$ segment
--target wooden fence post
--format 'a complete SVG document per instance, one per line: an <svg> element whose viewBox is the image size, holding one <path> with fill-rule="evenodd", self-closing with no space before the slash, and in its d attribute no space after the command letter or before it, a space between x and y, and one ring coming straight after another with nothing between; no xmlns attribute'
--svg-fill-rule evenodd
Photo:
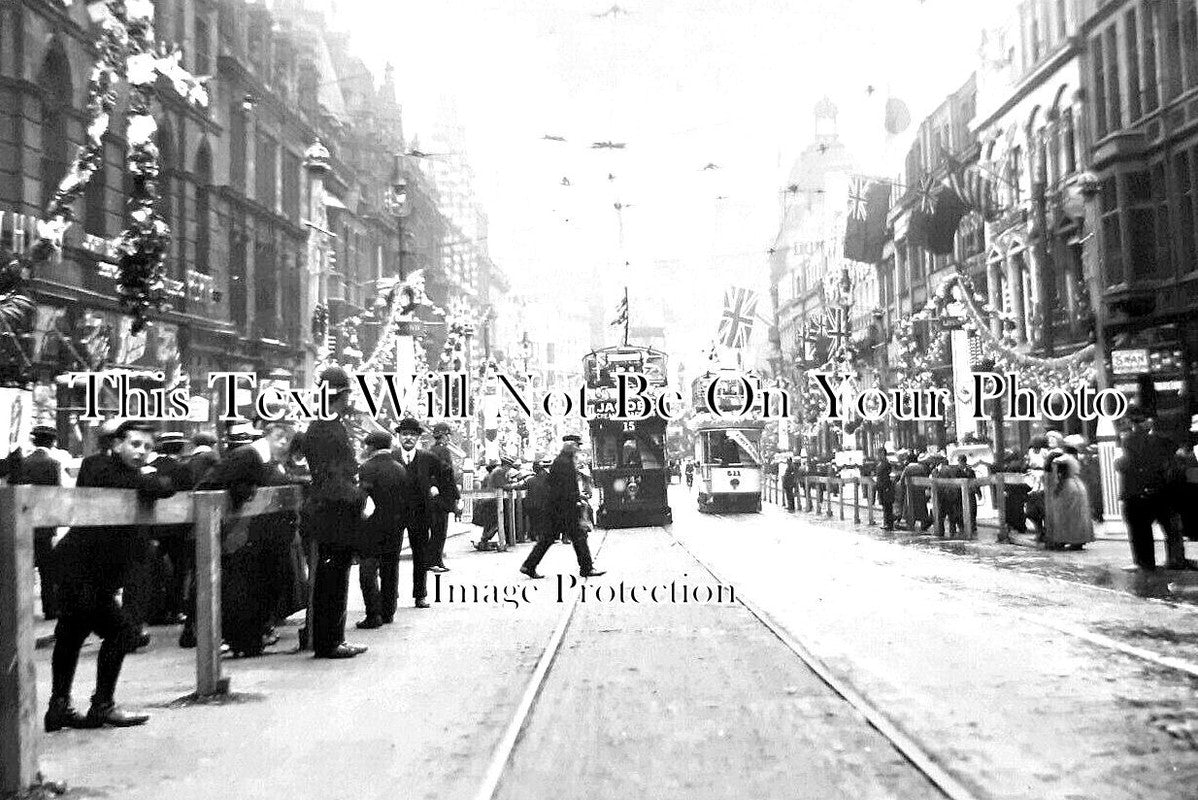
<svg viewBox="0 0 1198 800"><path fill-rule="evenodd" d="M971 503L975 484L968 480L962 487L963 529L965 540L971 540L976 538L976 534L974 522L974 516Z"/></svg>
<svg viewBox="0 0 1198 800"><path fill-rule="evenodd" d="M859 526L860 522L860 504L861 486L858 480L853 480L854 496L853 502L854 518L854 523Z"/></svg>
<svg viewBox="0 0 1198 800"><path fill-rule="evenodd" d="M846 485L844 481L839 479L835 479L839 489L838 493L839 521L845 521L845 505Z"/></svg>
<svg viewBox="0 0 1198 800"><path fill-rule="evenodd" d="M826 511L826 515L830 520L833 516L832 489L834 480L830 475L824 479L825 483Z"/></svg>
<svg viewBox="0 0 1198 800"><path fill-rule="evenodd" d="M506 520L506 514L505 505L503 501L503 490L494 490L496 502L496 513L498 530L497 531L497 545L506 551L507 543L505 526Z"/></svg>
<svg viewBox="0 0 1198 800"><path fill-rule="evenodd" d="M867 511L867 525L874 526L874 504L877 497L877 490L876 485L872 479L866 479L870 482L866 484L867 488L867 496L868 500Z"/></svg>
<svg viewBox="0 0 1198 800"><path fill-rule="evenodd" d="M33 532L30 507L25 495L28 489L24 486L0 489L0 794L21 793L33 786L38 779L38 737L35 663L33 556Z"/></svg>
<svg viewBox="0 0 1198 800"><path fill-rule="evenodd" d="M1007 540L1009 536L1006 517L1006 505L1005 500L1006 496L1005 479L1002 473L996 473L991 476L994 482L994 494L998 523L998 540L1001 542Z"/></svg>
<svg viewBox="0 0 1198 800"><path fill-rule="evenodd" d="M230 681L221 677L221 647L223 638L221 631L221 525L226 496L224 492L198 491L192 494L195 512L196 566L196 586L197 612L196 696L204 697L227 694ZM310 641L312 632L309 627L308 633Z"/></svg>
<svg viewBox="0 0 1198 800"><path fill-rule="evenodd" d="M929 478L930 483L929 492L931 503L931 509L934 522L934 529L937 536L942 538L946 536L943 516L942 518L939 492L937 482L941 479L933 478Z"/></svg>

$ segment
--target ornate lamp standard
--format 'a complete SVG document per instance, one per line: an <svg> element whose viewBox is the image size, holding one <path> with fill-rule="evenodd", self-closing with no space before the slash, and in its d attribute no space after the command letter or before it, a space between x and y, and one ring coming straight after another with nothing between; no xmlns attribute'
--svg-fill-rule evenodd
<svg viewBox="0 0 1198 800"><path fill-rule="evenodd" d="M408 184L403 175L402 156L397 154L394 159L391 183L384 196L384 208L391 214L395 221L398 239L397 264L398 279L402 282L406 277L404 267L404 219L409 216L411 211L408 199ZM401 377L414 374L416 361L415 354L414 329L416 321L412 313L416 304L416 297L402 297L396 300L404 311L397 323L396 348L396 371Z"/></svg>

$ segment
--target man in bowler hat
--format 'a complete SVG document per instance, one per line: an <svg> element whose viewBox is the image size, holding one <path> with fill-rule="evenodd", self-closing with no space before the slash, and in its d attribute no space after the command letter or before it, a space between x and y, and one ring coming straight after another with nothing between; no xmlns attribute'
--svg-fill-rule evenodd
<svg viewBox="0 0 1198 800"><path fill-rule="evenodd" d="M455 499L451 507L443 511L438 511L432 514L430 522L430 541L428 557L430 571L440 573L447 572L448 568L444 564L444 547L447 536L449 513L457 510L457 500ZM448 465L455 490L457 486L457 476L453 468L452 453L448 447L449 425L442 422L433 426L434 443L428 451ZM442 503L449 507L449 501Z"/></svg>
<svg viewBox="0 0 1198 800"><path fill-rule="evenodd" d="M367 648L346 644L344 637L349 577L358 537L364 498L357 484L357 460L344 420L349 410L351 389L348 375L341 367L331 366L322 371L319 382L324 384L329 394L329 407L335 419L313 421L305 433L303 452L311 472L312 480L305 502L303 521L306 534L318 544L318 553L314 578L311 639L315 658L350 659Z"/></svg>
<svg viewBox="0 0 1198 800"><path fill-rule="evenodd" d="M435 455L417 446L423 428L417 420L405 417L397 428L400 445L394 452L396 459L405 470L408 478L408 490L404 497L405 521L413 563L413 595L416 608L427 608L426 574L428 569L430 528L434 514L444 517L456 504L458 498L451 467Z"/></svg>

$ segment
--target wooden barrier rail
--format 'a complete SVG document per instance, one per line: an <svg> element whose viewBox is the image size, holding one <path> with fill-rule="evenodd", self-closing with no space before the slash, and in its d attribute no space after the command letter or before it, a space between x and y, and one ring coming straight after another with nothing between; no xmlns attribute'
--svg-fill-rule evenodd
<svg viewBox="0 0 1198 800"><path fill-rule="evenodd" d="M860 524L862 505L867 511L867 524L873 525L876 494L876 481L870 477L846 478L823 476L801 476L795 490L796 506L803 506L802 510L833 518L833 488L838 497L839 519L844 520L846 503L851 504L855 523ZM944 524L939 513L940 500L937 489L956 488L961 494L963 509L970 509L970 499L975 489L995 486L995 503L998 519L996 527L1001 531L1005 529L1005 488L1009 478L1002 473L978 479L914 477L904 487L909 494L912 488L929 489L932 520L938 525ZM783 506L786 500L780 490L780 479L775 476L767 476L763 495L764 499L778 498L774 501ZM976 539L978 527L987 522L976 520L973 514L962 513L963 538ZM914 525L913 507L907 496L904 500L905 516L909 530ZM853 487L851 500L847 498L849 485Z"/></svg>
<svg viewBox="0 0 1198 800"><path fill-rule="evenodd" d="M473 523L473 503L477 500L488 500L497 502L498 544L502 551L518 543L529 541L530 526L524 512L524 503L527 493L523 490L491 489L476 489L462 492L463 508L463 519L467 518L466 511L469 510L469 521Z"/></svg>
<svg viewBox="0 0 1198 800"><path fill-rule="evenodd" d="M301 488L293 486L263 488L237 511L230 509L225 491L186 492L151 503L141 502L133 490L70 488L21 485L0 489L0 794L22 792L37 781L39 737L34 654L33 529L37 527L61 527L193 525L196 545L196 696L220 695L228 691L228 680L221 676L221 523L283 511L298 511L302 504Z"/></svg>

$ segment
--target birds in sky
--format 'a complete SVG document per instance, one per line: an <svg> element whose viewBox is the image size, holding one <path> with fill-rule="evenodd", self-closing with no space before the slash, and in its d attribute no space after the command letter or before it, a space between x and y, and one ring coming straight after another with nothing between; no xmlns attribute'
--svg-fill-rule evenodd
<svg viewBox="0 0 1198 800"><path fill-rule="evenodd" d="M408 151L406 155L413 158L422 159L436 158L446 156L452 154L446 153L437 154L427 153L415 148Z"/></svg>
<svg viewBox="0 0 1198 800"><path fill-rule="evenodd" d="M591 146L592 149L601 149L622 150L626 148L626 143L620 142L602 141L600 142L594 142Z"/></svg>
<svg viewBox="0 0 1198 800"><path fill-rule="evenodd" d="M703 167L701 171L707 171L716 170L720 169L719 165L712 162L709 162Z"/></svg>
<svg viewBox="0 0 1198 800"><path fill-rule="evenodd" d="M876 88L872 85L866 86L866 94L872 96L876 92Z"/></svg>
<svg viewBox="0 0 1198 800"><path fill-rule="evenodd" d="M622 15L626 16L632 13L617 4L613 4L610 8L603 12L592 14L593 18L603 18L610 17L614 18Z"/></svg>
<svg viewBox="0 0 1198 800"><path fill-rule="evenodd" d="M617 178L616 177L613 173L609 173L607 177L608 181L613 181Z"/></svg>
<svg viewBox="0 0 1198 800"><path fill-rule="evenodd" d="M567 141L564 137L556 135L550 134L545 134L541 139L548 141L561 142L565 142Z"/></svg>
<svg viewBox="0 0 1198 800"><path fill-rule="evenodd" d="M561 181L561 185L567 187L571 186L572 185L568 177L563 177Z"/></svg>

